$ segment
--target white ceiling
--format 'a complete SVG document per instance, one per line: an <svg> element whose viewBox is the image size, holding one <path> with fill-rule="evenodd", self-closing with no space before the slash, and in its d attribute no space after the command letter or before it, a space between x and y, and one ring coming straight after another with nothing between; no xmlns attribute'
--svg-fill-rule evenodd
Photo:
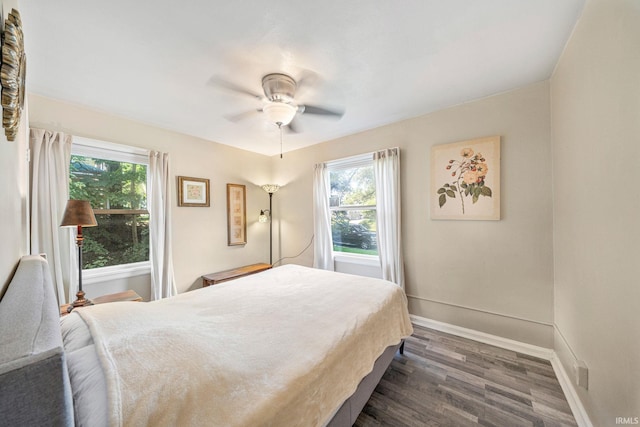
<svg viewBox="0 0 640 427"><path fill-rule="evenodd" d="M27 91L75 103L168 129L268 155L278 154L280 147L277 127L266 123L260 113L234 124L224 117L261 107L260 101L213 85L211 78L223 79L261 94L261 76L273 72L285 72L296 78L305 75L312 84L301 87L296 97L299 102L346 110L340 121L306 114L296 120L301 133L284 135L284 151L288 151L494 94L549 78L582 9L584 0L325 0L321 1L251 0L220 1L202 0L169 1L165 0L27 0L20 3L27 55Z"/></svg>

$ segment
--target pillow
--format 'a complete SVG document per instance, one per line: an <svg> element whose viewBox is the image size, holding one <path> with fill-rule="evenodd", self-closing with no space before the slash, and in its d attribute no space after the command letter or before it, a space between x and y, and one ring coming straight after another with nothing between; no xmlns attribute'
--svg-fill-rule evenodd
<svg viewBox="0 0 640 427"><path fill-rule="evenodd" d="M94 343L89 329L85 321L76 313L73 312L68 315L64 316L60 319L60 325L64 347L66 352L71 352Z"/></svg>
<svg viewBox="0 0 640 427"><path fill-rule="evenodd" d="M96 352L94 344L90 344L73 351L67 353L67 362L74 404L75 420L75 426L88 426L97 427L108 426L108 408L106 379Z"/></svg>

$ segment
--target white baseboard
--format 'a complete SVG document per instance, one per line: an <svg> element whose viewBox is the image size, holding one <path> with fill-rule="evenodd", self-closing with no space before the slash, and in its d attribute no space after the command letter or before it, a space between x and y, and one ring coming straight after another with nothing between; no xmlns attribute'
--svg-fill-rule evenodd
<svg viewBox="0 0 640 427"><path fill-rule="evenodd" d="M593 426L570 378L556 354L555 353L550 361L569 405L577 422L578 426L583 427L593 427Z"/></svg>
<svg viewBox="0 0 640 427"><path fill-rule="evenodd" d="M415 315L410 315L411 321L417 325L447 333L520 353L539 358L549 361L552 366L578 425L581 427L594 427L590 421L585 409L568 375L553 349L541 347L470 329L434 320Z"/></svg>
<svg viewBox="0 0 640 427"><path fill-rule="evenodd" d="M470 329L414 315L410 315L411 319L415 324L443 332L470 339L487 344L492 345L513 351L550 361L554 354L552 349L537 346Z"/></svg>

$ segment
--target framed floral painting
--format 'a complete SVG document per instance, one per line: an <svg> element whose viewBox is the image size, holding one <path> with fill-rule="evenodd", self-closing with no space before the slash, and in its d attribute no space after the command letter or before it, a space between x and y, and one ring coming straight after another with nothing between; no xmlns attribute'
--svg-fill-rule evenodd
<svg viewBox="0 0 640 427"><path fill-rule="evenodd" d="M488 137L453 143L433 146L431 152L431 183L430 202L432 219L475 220L500 220L500 136Z"/></svg>
<svg viewBox="0 0 640 427"><path fill-rule="evenodd" d="M195 207L210 207L209 183L209 179L178 176L178 206Z"/></svg>
<svg viewBox="0 0 640 427"><path fill-rule="evenodd" d="M240 245L244 245L247 243L246 234L246 189L245 185L235 184L227 184L227 192L228 246Z"/></svg>

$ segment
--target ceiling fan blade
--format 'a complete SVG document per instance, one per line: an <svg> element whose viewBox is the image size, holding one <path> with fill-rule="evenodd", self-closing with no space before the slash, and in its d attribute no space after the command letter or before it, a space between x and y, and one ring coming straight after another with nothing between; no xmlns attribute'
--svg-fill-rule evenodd
<svg viewBox="0 0 640 427"><path fill-rule="evenodd" d="M329 116L333 116L338 118L343 117L344 111L336 110L331 110L326 108L310 105L300 105L299 108L301 113L306 114L312 114Z"/></svg>
<svg viewBox="0 0 640 427"><path fill-rule="evenodd" d="M249 96L260 100L263 99L263 95L259 94L241 86L227 80L221 78L217 76L214 76L209 79L208 84L214 86L220 87L231 91Z"/></svg>
<svg viewBox="0 0 640 427"><path fill-rule="evenodd" d="M293 133L295 134L300 132L300 130L297 122L295 118L286 126L286 128L289 133Z"/></svg>
<svg viewBox="0 0 640 427"><path fill-rule="evenodd" d="M237 114L224 116L226 119L230 121L235 123L248 118L257 114L258 113L262 112L262 109L253 109L255 110L251 110Z"/></svg>
<svg viewBox="0 0 640 427"><path fill-rule="evenodd" d="M302 70L298 75L296 80L297 84L296 97L300 97L300 94L312 87L317 86L320 80L318 74L312 71L308 70Z"/></svg>

